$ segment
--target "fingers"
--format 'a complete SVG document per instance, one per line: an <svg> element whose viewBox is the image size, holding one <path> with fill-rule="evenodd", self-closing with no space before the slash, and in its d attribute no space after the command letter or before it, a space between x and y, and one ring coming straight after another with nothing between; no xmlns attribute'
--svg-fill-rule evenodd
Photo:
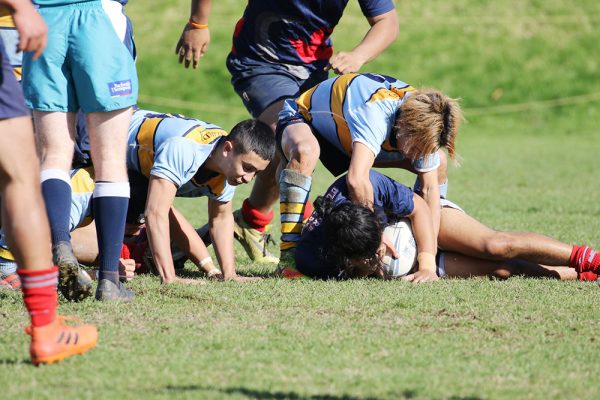
<svg viewBox="0 0 600 400"><path fill-rule="evenodd" d="M180 54L180 52L183 46L183 38L181 37L178 42L176 46L175 53L176 54Z"/></svg>

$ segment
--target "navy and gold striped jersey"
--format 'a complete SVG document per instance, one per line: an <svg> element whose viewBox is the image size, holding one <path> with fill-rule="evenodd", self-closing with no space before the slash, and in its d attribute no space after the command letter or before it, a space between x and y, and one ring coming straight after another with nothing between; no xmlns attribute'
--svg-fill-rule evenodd
<svg viewBox="0 0 600 400"><path fill-rule="evenodd" d="M390 134L394 124L397 110L415 89L407 83L388 76L368 73L364 74L351 73L329 79L308 90L294 100L287 100L279 116L280 123L300 118L310 125L323 138L345 154L351 157L353 143L359 142L367 146L376 157L376 162L383 161L404 160L405 156L397 150L396 136ZM417 171L423 172L435 169L439 166L439 158L435 153L421 159L413 161L413 165ZM327 157L326 153L320 157Z"/></svg>
<svg viewBox="0 0 600 400"><path fill-rule="evenodd" d="M232 199L235 190L234 186L228 184L224 175L208 170L203 166L213 150L227 133L221 127L195 119L176 114L167 114L144 110L138 110L133 113L129 129L127 156L127 167L149 178L151 175L165 179L177 185L177 197L192 197L207 196L219 201L226 202Z"/></svg>
<svg viewBox="0 0 600 400"><path fill-rule="evenodd" d="M91 208L93 191L95 186L94 179L94 172L92 167L75 169L70 172L70 181L72 189L71 197L70 220L70 231L83 226L90 224L93 218ZM14 257L10 251L1 230L0 231L0 258L7 260L14 261Z"/></svg>
<svg viewBox="0 0 600 400"><path fill-rule="evenodd" d="M19 36L14 24L14 21L10 10L5 7L0 7L0 37L3 41L7 59L12 67L18 81L21 81L22 73L22 52L17 51L17 47L19 40Z"/></svg>

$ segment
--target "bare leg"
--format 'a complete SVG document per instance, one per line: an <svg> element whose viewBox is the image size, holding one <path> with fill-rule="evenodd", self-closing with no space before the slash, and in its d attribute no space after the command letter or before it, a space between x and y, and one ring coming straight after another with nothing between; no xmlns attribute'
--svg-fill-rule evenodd
<svg viewBox="0 0 600 400"><path fill-rule="evenodd" d="M87 123L89 134L92 160L94 164L96 183L93 195L93 209L98 241L100 277L95 299L102 300L118 300L129 301L133 299L133 294L119 284L119 262L129 198L129 185L125 157L128 129L132 112L132 108L126 108L109 112L87 113Z"/></svg>
<svg viewBox="0 0 600 400"><path fill-rule="evenodd" d="M71 234L72 238L72 244L74 253L78 261L82 264L89 265L93 265L97 259L98 255L98 248L95 223L93 221L90 224L80 228L75 229Z"/></svg>
<svg viewBox="0 0 600 400"><path fill-rule="evenodd" d="M70 170L74 151L75 125L75 113L52 112L34 111L33 112L36 133L40 154L42 170L49 169L59 169L67 172Z"/></svg>
<svg viewBox="0 0 600 400"><path fill-rule="evenodd" d="M523 259L538 264L554 266L568 266L572 247L549 237L534 233L508 232L496 231L484 225L472 217L458 210L450 208L443 208L442 213L440 231L438 240L439 246L445 250L459 253L482 259L497 260Z"/></svg>
<svg viewBox="0 0 600 400"><path fill-rule="evenodd" d="M266 214L270 211L279 198L279 189L276 180L276 172L279 162L277 155L265 170L260 172L256 177L251 193L248 199L253 207L259 211ZM271 127L274 135L278 118L278 114L283 105L284 100L274 103L269 107L257 118Z"/></svg>
<svg viewBox="0 0 600 400"><path fill-rule="evenodd" d="M532 263L522 260L509 260L505 261L495 260L486 260L452 252L444 252L444 259L445 270L449 277L460 278L465 278L481 276L494 277L504 279L509 277L518 275L530 277L541 277L558 279L563 280L577 280L577 273L574 269L567 267L549 267Z"/></svg>
<svg viewBox="0 0 600 400"><path fill-rule="evenodd" d="M31 270L40 270L52 267L52 262L50 248L50 235L44 203L40 192L39 175L39 161L35 151L34 137L32 131L31 120L28 116L0 121L0 149L1 153L0 162L0 193L2 193L2 212L3 230L6 235L9 246L20 268Z"/></svg>

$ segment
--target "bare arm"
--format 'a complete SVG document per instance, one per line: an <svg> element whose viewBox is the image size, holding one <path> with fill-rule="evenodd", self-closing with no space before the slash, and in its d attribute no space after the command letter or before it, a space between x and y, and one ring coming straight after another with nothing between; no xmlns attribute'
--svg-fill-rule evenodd
<svg viewBox="0 0 600 400"><path fill-rule="evenodd" d="M192 0L191 4L190 21L201 26L207 26L202 28L195 27L188 23L185 26L176 47L175 53L179 56L179 64L184 62L185 68L189 68L190 63L195 70L198 65L200 57L204 55L208 48L210 41L210 32L208 26L208 22L211 9L211 0Z"/></svg>
<svg viewBox="0 0 600 400"><path fill-rule="evenodd" d="M356 141L353 145L353 151L347 177L347 184L351 200L355 203L363 205L372 209L373 207L373 200L374 194L372 185L370 181L369 174L371 168L374 162L375 156L371 150L365 145Z"/></svg>
<svg viewBox="0 0 600 400"><path fill-rule="evenodd" d="M234 222L231 202L220 202L209 198L208 203L209 226L215 252L223 273L224 279L228 280L237 278L235 269L234 248Z"/></svg>
<svg viewBox="0 0 600 400"><path fill-rule="evenodd" d="M152 252L156 267L163 283L170 283L176 281L175 271L172 258L170 243L170 230L169 215L172 203L175 197L177 188L173 183L165 179L151 176L149 182L148 197L145 211L148 240Z"/></svg>
<svg viewBox="0 0 600 400"><path fill-rule="evenodd" d="M366 63L372 60L390 45L397 37L399 33L399 24L396 11L395 9L375 17L367 18L371 27L361 42L350 52L340 52L331 57L328 68L333 69L335 73L340 74L356 72Z"/></svg>
<svg viewBox="0 0 600 400"><path fill-rule="evenodd" d="M37 59L42 53L47 43L47 35L48 29L43 19L33 6L30 0L0 0L0 4L6 5L13 10L13 19L19 35L19 42L17 48L19 51L30 52L34 52L33 60Z"/></svg>
<svg viewBox="0 0 600 400"><path fill-rule="evenodd" d="M422 198L415 194L413 195L414 207L413 212L409 215L412 225L418 252L418 271L403 278L404 279L416 283L439 280L437 279L435 256L437 248L437 241L434 233L432 220L428 205Z"/></svg>
<svg viewBox="0 0 600 400"><path fill-rule="evenodd" d="M432 218L435 236L436 238L439 233L441 211L440 198L437 169L423 173L417 174L421 184L422 197L427 202Z"/></svg>
<svg viewBox="0 0 600 400"><path fill-rule="evenodd" d="M201 267L200 262L210 256L206 246L194 228L186 218L177 210L173 207L171 207L170 214L170 222L173 241L178 248L183 251L194 264L206 272L211 272L215 267L212 261Z"/></svg>

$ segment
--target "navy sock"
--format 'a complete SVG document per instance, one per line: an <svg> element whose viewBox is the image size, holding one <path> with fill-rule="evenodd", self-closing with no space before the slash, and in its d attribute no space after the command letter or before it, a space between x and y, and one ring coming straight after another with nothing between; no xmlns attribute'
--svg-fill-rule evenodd
<svg viewBox="0 0 600 400"><path fill-rule="evenodd" d="M60 241L70 241L70 222L71 192L70 179L69 174L65 171L55 169L43 170L41 174L42 182L42 193L46 206L51 232L52 243L55 244Z"/></svg>
<svg viewBox="0 0 600 400"><path fill-rule="evenodd" d="M99 253L99 259L100 279L107 279L117 284L119 279L118 269L119 265L119 259L124 235L125 223L129 199L129 182L97 182L94 190L93 207L93 212L96 225Z"/></svg>

